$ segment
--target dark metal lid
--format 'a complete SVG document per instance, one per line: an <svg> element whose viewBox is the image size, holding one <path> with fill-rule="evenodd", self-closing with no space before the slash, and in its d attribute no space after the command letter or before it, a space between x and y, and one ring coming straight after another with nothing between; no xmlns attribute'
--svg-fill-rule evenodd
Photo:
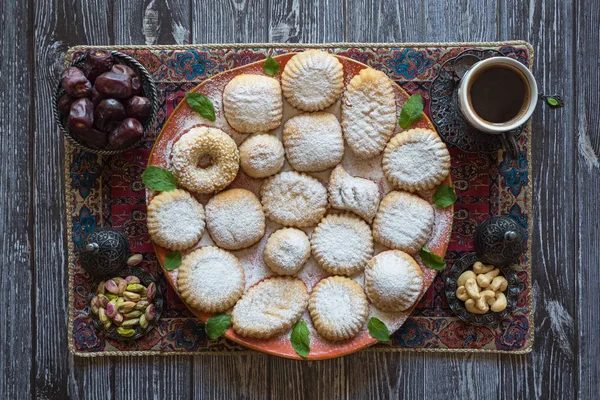
<svg viewBox="0 0 600 400"><path fill-rule="evenodd" d="M80 242L78 248L78 256L79 264L91 275L98 278L115 274L124 268L130 255L129 240L125 235L116 229L108 228L98 228L87 234Z"/></svg>
<svg viewBox="0 0 600 400"><path fill-rule="evenodd" d="M511 264L517 262L519 258L525 249L525 236L522 228L513 218L506 216L494 216L482 222L478 227L475 236L475 249L480 259L483 263L496 265L495 266Z"/></svg>

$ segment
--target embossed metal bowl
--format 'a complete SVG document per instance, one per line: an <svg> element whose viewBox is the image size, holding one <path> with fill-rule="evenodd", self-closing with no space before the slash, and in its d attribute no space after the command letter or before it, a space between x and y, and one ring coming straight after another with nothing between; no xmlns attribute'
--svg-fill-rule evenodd
<svg viewBox="0 0 600 400"><path fill-rule="evenodd" d="M91 312L91 307L88 306L93 327L98 331L103 333L107 338L124 341L129 341L137 339L149 333L156 325L160 319L164 305L163 294L162 296L163 286L159 280L154 278L152 274L138 267L127 267L112 277L120 277L124 278L131 275L138 277L143 285L147 287L151 283L155 283L157 289L153 303L156 309L156 314L154 319L150 320L146 329L141 329L139 325L134 328L136 332L132 337L124 337L119 335L114 324L107 330L105 330L97 315ZM93 289L87 298L91 302L92 298L96 296L96 292L101 280L96 280L92 287Z"/></svg>
<svg viewBox="0 0 600 400"><path fill-rule="evenodd" d="M157 90L154 82L147 70L137 61L131 57L123 53L115 51L110 51L116 63L126 65L132 68L138 75L141 81L143 95L150 100L151 106L151 114L145 121L141 121L144 129L143 137L131 146L123 149L107 150L89 147L78 140L76 136L71 132L66 123L66 118L63 117L58 110L58 101L65 93L59 80L53 101L53 114L61 130L67 139L77 147L96 154L105 155L110 155L119 154L137 146L147 135L156 117L158 110L158 103ZM69 66L81 67L84 61L86 56L82 55L70 63Z"/></svg>
<svg viewBox="0 0 600 400"><path fill-rule="evenodd" d="M446 278L445 285L445 292L448 304L456 316L467 323L478 326L489 325L496 325L508 316L516 306L518 300L518 296L521 291L520 283L516 272L508 266L497 266L500 270L502 275L508 280L508 287L504 293L507 299L507 306L502 312L494 312L490 311L485 314L475 314L466 310L464 302L456 297L457 281L460 275L465 271L471 268L475 262L479 260L477 253L468 253L453 264Z"/></svg>

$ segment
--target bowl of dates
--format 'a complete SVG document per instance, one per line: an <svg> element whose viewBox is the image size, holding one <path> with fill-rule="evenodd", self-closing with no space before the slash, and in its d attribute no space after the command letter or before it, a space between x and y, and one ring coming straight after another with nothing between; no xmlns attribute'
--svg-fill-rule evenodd
<svg viewBox="0 0 600 400"><path fill-rule="evenodd" d="M108 155L121 153L136 146L146 135L152 124L158 109L156 87L151 77L142 65L132 58L120 52L101 49L91 49L75 60L63 71L55 94L54 109L55 117L66 137L76 146L97 154Z"/></svg>

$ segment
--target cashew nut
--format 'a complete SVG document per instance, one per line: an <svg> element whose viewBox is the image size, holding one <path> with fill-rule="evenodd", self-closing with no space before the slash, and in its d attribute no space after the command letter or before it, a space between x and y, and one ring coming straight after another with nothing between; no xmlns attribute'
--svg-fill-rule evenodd
<svg viewBox="0 0 600 400"><path fill-rule="evenodd" d="M499 312L503 310L507 307L507 300L505 295L501 292L496 292L496 300L491 306L491 311L495 312Z"/></svg>
<svg viewBox="0 0 600 400"><path fill-rule="evenodd" d="M495 269L487 273L483 274L479 274L476 279L478 285L482 288L487 288L491 283L494 278L499 275L500 271L497 267Z"/></svg>
<svg viewBox="0 0 600 400"><path fill-rule="evenodd" d="M488 300L492 298L495 298L495 292L494 292L490 290L487 290L480 292L480 299L476 301L475 305L478 309L488 311L489 309Z"/></svg>
<svg viewBox="0 0 600 400"><path fill-rule="evenodd" d="M497 291L504 291L506 290L508 285L508 281L502 276L498 276L493 279L491 283L488 287L490 290Z"/></svg>
<svg viewBox="0 0 600 400"><path fill-rule="evenodd" d="M474 263L473 267L473 271L477 274L484 274L489 272L493 270L495 266L491 265L485 265L479 261L478 261Z"/></svg>
<svg viewBox="0 0 600 400"><path fill-rule="evenodd" d="M470 298L477 300L480 298L479 290L479 286L477 284L476 279L470 278L468 279L467 279L464 286Z"/></svg>
<svg viewBox="0 0 600 400"><path fill-rule="evenodd" d="M463 286L461 286L457 288L456 293L457 298L461 300L461 301L465 301L469 299L469 295L468 295L465 287Z"/></svg>
<svg viewBox="0 0 600 400"><path fill-rule="evenodd" d="M485 314L488 310L483 311L483 310L478 309L475 305L475 300L471 299L469 299L465 301L465 307L468 312L476 314Z"/></svg>
<svg viewBox="0 0 600 400"><path fill-rule="evenodd" d="M457 287L464 286L466 280L471 278L476 279L476 275L473 271L469 270L467 270L460 275L457 281Z"/></svg>

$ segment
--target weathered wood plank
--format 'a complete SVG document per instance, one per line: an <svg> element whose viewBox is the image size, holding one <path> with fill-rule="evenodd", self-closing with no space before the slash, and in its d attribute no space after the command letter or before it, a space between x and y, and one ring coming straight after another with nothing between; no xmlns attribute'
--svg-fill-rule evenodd
<svg viewBox="0 0 600 400"><path fill-rule="evenodd" d="M56 398L88 399L92 400L101 399L110 399L114 398L114 385L112 363L112 359L107 357L85 358L76 358L70 357L69 363L69 367L74 377L69 382L67 397L53 397Z"/></svg>
<svg viewBox="0 0 600 400"><path fill-rule="evenodd" d="M600 101L600 70L598 62L600 55L600 3L580 1L576 3L575 22L575 35L576 51L574 59L576 96L566 97L567 101L574 104L575 133L577 137L578 157L576 177L577 193L576 197L578 214L578 236L572 242L577 243L577 274L576 331L578 340L577 359L578 373L578 397L584 399L597 398L600 378L600 368L598 360L600 349L597 336L600 331L600 296L598 290L600 286L600 226L598 220L598 196L600 192L600 137L599 133L600 119L598 112Z"/></svg>
<svg viewBox="0 0 600 400"><path fill-rule="evenodd" d="M425 25L422 0L397 1L389 0L381 1L359 0L347 0L347 12L346 35L348 41L353 42L420 42L425 41Z"/></svg>
<svg viewBox="0 0 600 400"><path fill-rule="evenodd" d="M267 40L267 4L266 0L208 0L192 4L192 43L236 43L263 42Z"/></svg>
<svg viewBox="0 0 600 400"><path fill-rule="evenodd" d="M32 355L35 351L33 306L36 300L33 267L35 256L33 249L36 241L31 230L26 229L33 223L33 137L29 134L33 129L33 106L30 100L33 90L33 70L32 59L33 41L27 30L34 28L28 16L31 11L28 2L0 2L0 46L1 52L0 75L0 110L0 124L2 131L0 138L0 302L0 341L2 345L0 353L0 398L31 397L34 391Z"/></svg>
<svg viewBox="0 0 600 400"><path fill-rule="evenodd" d="M527 368L504 377L515 383L523 379L528 382L531 398L573 398L576 392L578 370L576 366L577 341L573 319L576 315L575 289L577 252L573 236L577 229L577 213L574 207L576 164L576 139L573 134L576 109L574 102L567 101L565 109L553 111L541 106L533 116L532 177L534 186L533 207L533 237L532 260L536 307L535 318L535 342L533 354L527 361ZM538 2L501 0L500 39L522 38L531 42L535 49L535 60L534 71L541 93L561 93L568 99L575 99L573 68L573 36L574 12L572 3L553 0Z"/></svg>
<svg viewBox="0 0 600 400"><path fill-rule="evenodd" d="M209 399L256 399L261 400L270 397L269 384L269 378L273 372L269 369L268 355L257 354L248 356L194 356L194 374L190 378L189 384L193 386L193 392L194 398Z"/></svg>
<svg viewBox="0 0 600 400"><path fill-rule="evenodd" d="M455 1L448 1L424 0L424 18L426 29L425 41L458 42L472 41L470 42L492 41L496 40L498 33L497 0L489 0L471 1L467 0Z"/></svg>
<svg viewBox="0 0 600 400"><path fill-rule="evenodd" d="M268 42L277 42L306 43L341 42L345 39L344 25L345 11L343 0L324 0L320 2L305 2L293 0L271 2L269 10L269 31Z"/></svg>

